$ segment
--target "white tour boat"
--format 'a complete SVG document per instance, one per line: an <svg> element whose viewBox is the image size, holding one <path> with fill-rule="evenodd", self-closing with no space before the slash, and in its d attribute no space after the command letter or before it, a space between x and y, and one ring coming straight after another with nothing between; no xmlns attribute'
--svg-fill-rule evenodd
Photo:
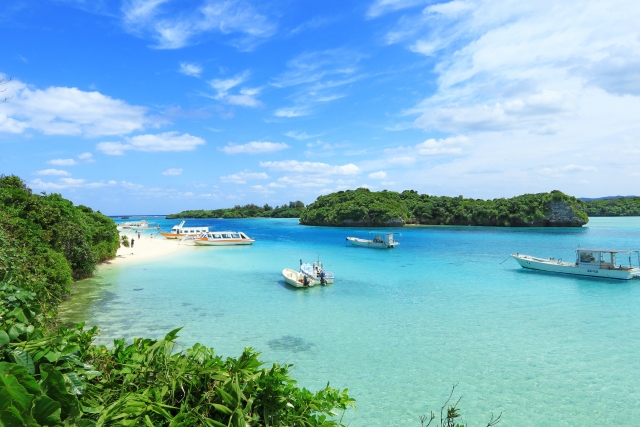
<svg viewBox="0 0 640 427"><path fill-rule="evenodd" d="M200 246L219 246L242 245L251 245L255 240L250 238L242 232L228 231L221 231L219 232L212 232L202 233L193 239L194 244Z"/></svg>
<svg viewBox="0 0 640 427"><path fill-rule="evenodd" d="M382 248L384 249L393 248L401 243L393 236L399 233L383 233L369 232L371 239L365 239L354 237L347 237L346 240L350 242L352 245L373 248Z"/></svg>
<svg viewBox="0 0 640 427"><path fill-rule="evenodd" d="M178 225L174 226L169 233L160 232L161 235L168 239L177 239L187 237L195 237L201 234L210 232L209 227L205 226L191 227L184 227L185 221L183 221Z"/></svg>
<svg viewBox="0 0 640 427"><path fill-rule="evenodd" d="M576 259L575 263L562 261L562 259L557 260L553 258L544 259L518 253L510 255L524 268L577 275L627 280L632 279L640 279L640 251L634 250L619 250L576 248ZM634 266L632 260L637 256L638 267Z"/></svg>
<svg viewBox="0 0 640 427"><path fill-rule="evenodd" d="M304 263L300 259L300 272L306 275L311 279L317 281L321 283L322 285L324 280L324 284L334 284L334 274L330 272L325 271L324 268L323 263L319 260L312 263Z"/></svg>
<svg viewBox="0 0 640 427"><path fill-rule="evenodd" d="M286 283L294 287L300 288L307 287L311 287L315 286L320 283L320 281L311 279L302 272L287 268L281 271Z"/></svg>
<svg viewBox="0 0 640 427"><path fill-rule="evenodd" d="M130 230L140 230L155 229L159 229L161 225L152 225L152 223L149 223L145 220L139 220L141 221L130 222L126 222L119 225L118 224L118 228Z"/></svg>

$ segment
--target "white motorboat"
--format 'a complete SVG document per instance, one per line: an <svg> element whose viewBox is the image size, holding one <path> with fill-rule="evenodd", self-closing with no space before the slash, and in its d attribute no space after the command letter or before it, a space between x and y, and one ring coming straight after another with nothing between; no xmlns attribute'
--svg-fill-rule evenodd
<svg viewBox="0 0 640 427"><path fill-rule="evenodd" d="M576 262L566 262L561 259L557 259L551 258L545 259L517 253L510 255L524 268L560 273L625 280L636 279L640 279L640 251L634 250L619 250L576 248ZM633 264L633 258L637 256L637 266Z"/></svg>
<svg viewBox="0 0 640 427"><path fill-rule="evenodd" d="M185 221L183 221L178 225L174 226L169 233L160 232L161 235L168 239L178 239L188 237L195 237L203 233L210 233L209 227L205 226L191 227L184 227Z"/></svg>
<svg viewBox="0 0 640 427"><path fill-rule="evenodd" d="M369 232L371 239L366 239L355 237L347 237L346 240L350 242L352 245L373 248L381 248L386 249L393 248L401 243L393 236L399 233L381 233Z"/></svg>
<svg viewBox="0 0 640 427"><path fill-rule="evenodd" d="M318 285L320 281L311 279L302 272L287 268L281 271L286 283L296 288L311 287Z"/></svg>
<svg viewBox="0 0 640 427"><path fill-rule="evenodd" d="M194 244L200 246L220 246L243 245L251 245L256 240L249 238L244 232L226 231L221 231L219 232L212 232L202 233L193 239Z"/></svg>
<svg viewBox="0 0 640 427"><path fill-rule="evenodd" d="M145 220L139 220L141 221L129 222L125 222L117 226L121 229L134 230L160 229L160 224L153 225Z"/></svg>
<svg viewBox="0 0 640 427"><path fill-rule="evenodd" d="M306 275L311 279L319 282L322 284L334 284L334 273L326 271L324 269L323 263L319 260L312 263L304 263L300 259L300 272Z"/></svg>

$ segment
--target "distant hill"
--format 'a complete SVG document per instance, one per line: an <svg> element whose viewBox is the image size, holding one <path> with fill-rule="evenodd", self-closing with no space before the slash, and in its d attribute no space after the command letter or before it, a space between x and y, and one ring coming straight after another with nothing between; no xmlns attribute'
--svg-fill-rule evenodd
<svg viewBox="0 0 640 427"><path fill-rule="evenodd" d="M631 196L608 196L597 198L592 198L582 197L578 199L581 200L585 202L592 201L606 200L615 199L621 199L636 198L640 196L629 195Z"/></svg>
<svg viewBox="0 0 640 427"><path fill-rule="evenodd" d="M585 210L590 217L621 216L640 216L640 197L636 196L619 196L617 197L605 197L594 199L581 198L583 199L585 206Z"/></svg>

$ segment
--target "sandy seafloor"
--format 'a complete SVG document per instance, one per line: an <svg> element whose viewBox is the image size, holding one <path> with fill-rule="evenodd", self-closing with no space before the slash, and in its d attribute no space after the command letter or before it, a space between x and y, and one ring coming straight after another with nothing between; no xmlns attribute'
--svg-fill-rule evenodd
<svg viewBox="0 0 640 427"><path fill-rule="evenodd" d="M419 416L431 410L437 411L455 382L461 400L460 407L468 426L484 426L492 413L503 413L503 426L639 426L640 420L640 281L614 281L535 272L521 269L514 260L502 261L514 252L574 260L573 247L640 248L640 218L593 218L586 228L514 229L486 227L414 227L401 229L400 246L392 250L375 250L346 246L345 236L365 234L362 229L306 227L297 225L297 220L257 219L191 221L215 226L217 230L241 230L257 240L253 246L229 248L187 248L161 256L140 257L101 266L95 278L76 283L74 296L62 306L62 319L98 325L102 331L99 342L107 344L117 337L161 337L170 330L182 325L179 342L184 347L198 342L214 348L218 354L237 356L246 345L258 349L266 362L294 363L293 376L305 387L318 390L329 381L333 387L348 387L359 408L344 418L352 426L420 426ZM297 268L300 259L311 261L319 256L336 276L336 283L328 287L298 290L287 287L281 277L283 267ZM178 221L159 220L165 230Z"/></svg>

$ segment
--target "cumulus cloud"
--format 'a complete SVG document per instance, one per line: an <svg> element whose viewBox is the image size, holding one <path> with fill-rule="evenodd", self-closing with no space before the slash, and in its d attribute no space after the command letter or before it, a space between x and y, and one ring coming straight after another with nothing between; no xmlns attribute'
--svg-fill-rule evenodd
<svg viewBox="0 0 640 427"><path fill-rule="evenodd" d="M53 159L46 162L49 164L59 166L69 166L76 165L78 162L74 159Z"/></svg>
<svg viewBox="0 0 640 427"><path fill-rule="evenodd" d="M65 178L61 178L56 181L44 181L38 178L30 182L29 186L33 189L44 191L50 191L71 190L81 188L98 188L115 185L115 181L103 182L105 181L88 182L84 179Z"/></svg>
<svg viewBox="0 0 640 427"><path fill-rule="evenodd" d="M130 105L124 101L112 98L96 91L88 92L75 88L61 87L50 87L46 89L36 89L14 79L6 87L12 97L10 102L0 104L0 132L20 134L30 129L49 135L63 135L92 137L108 135L122 135L143 129L152 122L145 107Z"/></svg>
<svg viewBox="0 0 640 427"><path fill-rule="evenodd" d="M51 176L68 176L72 175L68 172L63 170L55 169L44 169L46 170L42 170L35 172L36 175Z"/></svg>
<svg viewBox="0 0 640 427"><path fill-rule="evenodd" d="M183 170L182 168L170 168L161 173L163 174L161 175L172 176L177 176L182 174Z"/></svg>
<svg viewBox="0 0 640 427"><path fill-rule="evenodd" d="M269 177L266 173L262 172L252 172L244 171L234 174L225 176L221 176L220 179L223 183L224 182L239 184L245 184L251 180L260 180L269 179Z"/></svg>
<svg viewBox="0 0 640 427"><path fill-rule="evenodd" d="M191 151L196 149L200 145L204 145L205 141L201 138L185 134L180 135L175 131L158 134L149 134L134 136L136 137L125 138L126 142L101 142L96 145L96 149L108 155L122 155L128 150L147 152L172 152Z"/></svg>
<svg viewBox="0 0 640 427"><path fill-rule="evenodd" d="M180 62L180 67L179 72L188 76L199 77L200 77L201 73L202 73L203 69L199 64L193 63Z"/></svg>
<svg viewBox="0 0 640 427"><path fill-rule="evenodd" d="M273 152L285 149L291 147L285 143L263 142L256 141L254 142L250 142L246 144L237 144L231 143L221 148L217 148L221 151L227 154L257 154L264 153Z"/></svg>
<svg viewBox="0 0 640 427"><path fill-rule="evenodd" d="M322 135L320 134L311 134L311 135L304 132L289 131L284 134L284 135L298 140L302 140L314 138L315 138Z"/></svg>
<svg viewBox="0 0 640 427"><path fill-rule="evenodd" d="M379 172L370 173L368 176L369 178L381 180L382 179L386 179L387 177L387 173L384 171L377 171Z"/></svg>
<svg viewBox="0 0 640 427"><path fill-rule="evenodd" d="M324 175L356 175L361 172L360 168L352 163L340 166L336 166L318 162L302 162L295 160L288 160L284 161L274 161L260 162L260 166L267 168L273 171L292 173L312 173Z"/></svg>
<svg viewBox="0 0 640 427"><path fill-rule="evenodd" d="M86 163L91 163L95 162L95 159L93 157L92 153L86 152L85 153L81 153L78 157L80 160Z"/></svg>

